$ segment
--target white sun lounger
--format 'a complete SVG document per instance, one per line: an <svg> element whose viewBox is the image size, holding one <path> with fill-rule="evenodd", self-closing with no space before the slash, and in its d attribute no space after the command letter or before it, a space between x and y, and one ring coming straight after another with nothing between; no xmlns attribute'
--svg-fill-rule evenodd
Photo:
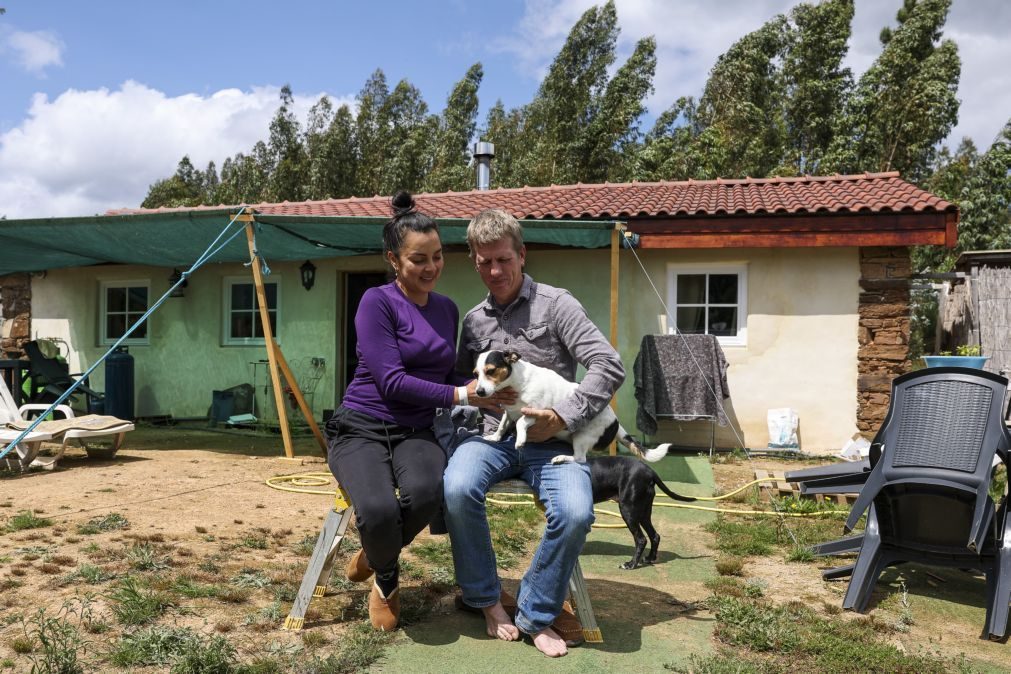
<svg viewBox="0 0 1011 674"><path fill-rule="evenodd" d="M112 458L121 446L126 432L134 430L134 423L113 417L93 415L77 417L69 406L59 404L53 413L63 415L63 419L42 422L5 457L8 466L24 470L35 467L51 470L63 455L69 442L74 439L84 448L90 457L107 459ZM0 380L0 452L32 423L27 418L27 412L47 410L49 406L44 404L27 404L17 408L4 380ZM42 441L61 442L60 446L54 457L39 457ZM114 436L112 447L89 447L86 439Z"/></svg>

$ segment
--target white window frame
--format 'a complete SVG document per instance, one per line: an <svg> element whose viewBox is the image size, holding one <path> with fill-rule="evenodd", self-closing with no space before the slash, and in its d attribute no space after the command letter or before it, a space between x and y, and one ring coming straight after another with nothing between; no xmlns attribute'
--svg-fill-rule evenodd
<svg viewBox="0 0 1011 674"><path fill-rule="evenodd" d="M671 314L672 327L668 329L673 332L676 325L678 308L676 288L678 275L721 274L736 274L738 278L738 328L736 336L717 336L720 346L747 347L747 331L748 263L687 264L679 263L667 263L667 304ZM710 305L707 300L706 306L735 306L724 304L714 304ZM708 278L706 288L708 294ZM705 328L708 330L708 320Z"/></svg>
<svg viewBox="0 0 1011 674"><path fill-rule="evenodd" d="M255 283L251 276L231 276L223 278L222 299L222 323L221 338L223 346L261 346L265 344L265 339L256 337L238 338L230 336L232 305L232 286L240 284L254 286L254 308L254 320L259 321L259 310L256 302ZM275 323L276 328L274 336L275 341L280 342L278 334L281 322L281 294L282 288L281 277L276 274L272 274L263 281L265 286L272 284L277 286L276 296Z"/></svg>
<svg viewBox="0 0 1011 674"><path fill-rule="evenodd" d="M107 320L108 316L107 297L107 290L113 288L144 288L147 292L147 306L144 313L151 308L151 294L150 279L144 280L112 280L100 281L99 296L99 345L106 346L116 343L119 337L110 337L107 333ZM148 324L145 338L131 337L123 340L122 344L129 345L150 345L151 326ZM127 320L127 329L131 326L133 322ZM127 311L126 314L129 319L130 313L137 313Z"/></svg>

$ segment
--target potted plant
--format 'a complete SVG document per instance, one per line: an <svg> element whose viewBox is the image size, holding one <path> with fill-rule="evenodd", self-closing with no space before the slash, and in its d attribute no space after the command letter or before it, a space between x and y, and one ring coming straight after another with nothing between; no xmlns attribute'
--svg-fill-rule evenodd
<svg viewBox="0 0 1011 674"><path fill-rule="evenodd" d="M983 369L985 363L990 357L981 355L981 349L979 345L960 345L956 347L956 355L952 355L950 351L941 352L940 355L923 357L927 367L943 367L950 366Z"/></svg>

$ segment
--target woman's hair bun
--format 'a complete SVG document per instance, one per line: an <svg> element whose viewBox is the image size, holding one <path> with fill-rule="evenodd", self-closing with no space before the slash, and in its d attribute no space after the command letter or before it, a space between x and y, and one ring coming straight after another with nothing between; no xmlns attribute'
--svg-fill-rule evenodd
<svg viewBox="0 0 1011 674"><path fill-rule="evenodd" d="M405 190L400 190L391 199L392 212L394 217L398 217L414 211L415 207L415 201L411 194Z"/></svg>

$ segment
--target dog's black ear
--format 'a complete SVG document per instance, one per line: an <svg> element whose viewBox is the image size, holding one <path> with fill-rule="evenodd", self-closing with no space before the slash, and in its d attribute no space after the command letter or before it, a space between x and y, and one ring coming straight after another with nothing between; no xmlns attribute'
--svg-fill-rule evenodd
<svg viewBox="0 0 1011 674"><path fill-rule="evenodd" d="M521 359L519 352L514 351L508 351L505 353L506 361L510 363L514 363Z"/></svg>

